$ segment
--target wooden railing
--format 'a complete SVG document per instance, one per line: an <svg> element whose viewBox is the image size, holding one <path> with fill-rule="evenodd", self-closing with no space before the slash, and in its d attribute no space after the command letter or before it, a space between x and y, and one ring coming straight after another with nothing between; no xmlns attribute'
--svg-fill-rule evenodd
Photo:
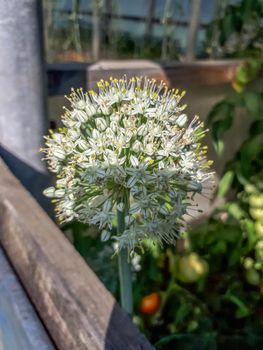
<svg viewBox="0 0 263 350"><path fill-rule="evenodd" d="M152 349L151 345L135 326L130 319L121 309L113 297L105 288L71 244L31 196L11 173L0 158L0 242L29 296L31 301L36 308L51 337L58 349L63 350L145 350Z"/></svg>
<svg viewBox="0 0 263 350"><path fill-rule="evenodd" d="M48 76L48 85L49 95L63 95L68 93L71 87L82 87L86 89L92 89L96 88L96 82L101 79L107 80L111 76L118 78L125 74L129 77L134 76L146 76L160 80L164 80L169 86L181 87L209 85L224 83L229 83L234 77L236 69L241 60L206 60L189 63L176 62L168 64L162 64L154 61L146 60L108 60L106 61L99 61L93 64L77 63L68 63L48 64L46 68Z"/></svg>

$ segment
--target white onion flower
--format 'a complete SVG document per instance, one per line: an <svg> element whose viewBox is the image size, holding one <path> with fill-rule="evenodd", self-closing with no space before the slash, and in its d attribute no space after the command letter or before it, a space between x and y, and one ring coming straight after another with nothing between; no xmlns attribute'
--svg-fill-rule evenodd
<svg viewBox="0 0 263 350"><path fill-rule="evenodd" d="M180 106L180 100L184 94L179 94L178 90L169 90L164 83L156 85L155 81L144 78L133 78L129 80L125 77L119 80L102 81L98 83L99 92L90 91L84 94L82 90L73 91L68 98L71 104L71 109L66 109L62 120L64 127L46 137L45 157L48 161L49 169L57 175L56 186L43 191L49 197L54 197L58 217L61 222L76 220L85 223L98 225L102 232L102 237L104 241L112 237L118 241L118 247L132 248L148 237L158 243L174 243L184 223L183 216L192 205L191 199L195 193L201 193L204 181L211 180L213 173L207 171L211 164L206 158L206 147L201 145L200 141L206 133L203 129L203 125L196 116L189 124L187 115L182 112L186 106ZM125 231L120 235L112 236L112 230L118 210L125 216Z"/></svg>

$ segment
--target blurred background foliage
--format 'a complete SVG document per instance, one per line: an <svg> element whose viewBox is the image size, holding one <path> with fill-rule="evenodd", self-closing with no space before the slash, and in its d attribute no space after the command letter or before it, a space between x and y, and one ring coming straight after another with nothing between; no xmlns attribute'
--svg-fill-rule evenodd
<svg viewBox="0 0 263 350"><path fill-rule="evenodd" d="M201 5L200 24L197 37L196 56L212 58L243 58L232 82L232 90L212 108L207 117L215 150L219 156L226 150L225 135L234 125L235 119L240 117L240 111L250 119L250 127L246 138L233 157L226 163L215 197L219 204L204 223L189 230L178 241L176 247L165 247L161 249L145 241L144 255L134 255L131 261L133 269L135 308L134 320L158 349L210 350L217 349L263 349L263 138L263 88L254 87L253 82L262 73L263 43L263 0L241 0L237 1L203 1ZM186 32L190 19L190 1L151 1L147 2L109 1L51 1L44 1L44 10L46 15L45 28L48 62L68 60L77 61L90 61L102 58L148 58L162 60L182 60L187 50ZM118 300L118 278L116 258L113 254L114 247L100 241L97 229L72 222L62 227L65 233L85 259Z"/></svg>
<svg viewBox="0 0 263 350"><path fill-rule="evenodd" d="M48 62L71 61L92 61L107 58L145 58L161 60L182 60L188 49L187 33L189 25L191 25L191 1L167 0L149 0L145 1L135 0L131 1L122 0L43 0L45 41ZM255 49L260 50L262 43L262 0L256 0L203 0L199 1L199 13L196 19L198 22L195 45L196 57L202 58L207 57L217 58L230 57L244 57L255 54Z"/></svg>
<svg viewBox="0 0 263 350"><path fill-rule="evenodd" d="M187 49L187 34L188 26L191 20L191 1L169 0L87 0L43 0L45 40L48 62L77 61L86 62L95 61L99 59L134 58L145 58L161 60L177 60L184 56ZM206 30L214 17L218 6L222 9L225 5L223 0L219 6L215 4L219 1L202 0L200 4L200 16L198 16L198 27L196 47L197 57L207 56L206 49Z"/></svg>

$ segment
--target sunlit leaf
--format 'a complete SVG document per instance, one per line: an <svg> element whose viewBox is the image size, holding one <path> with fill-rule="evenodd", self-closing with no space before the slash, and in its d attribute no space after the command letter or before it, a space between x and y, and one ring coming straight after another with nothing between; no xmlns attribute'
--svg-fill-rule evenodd
<svg viewBox="0 0 263 350"><path fill-rule="evenodd" d="M244 216L244 212L243 210L238 203L234 202L233 202L228 205L228 211L230 214L231 215L237 220L239 220L243 218Z"/></svg>
<svg viewBox="0 0 263 350"><path fill-rule="evenodd" d="M226 172L220 181L219 185L218 186L218 196L222 197L226 196L225 195L229 190L232 184L234 177L234 172L231 170L230 170Z"/></svg>

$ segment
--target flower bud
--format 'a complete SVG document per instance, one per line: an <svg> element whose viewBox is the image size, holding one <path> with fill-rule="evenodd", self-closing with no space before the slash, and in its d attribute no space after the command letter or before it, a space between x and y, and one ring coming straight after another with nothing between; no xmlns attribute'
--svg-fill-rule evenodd
<svg viewBox="0 0 263 350"><path fill-rule="evenodd" d="M187 115L185 114L180 115L177 119L176 122L179 127L183 127L187 121Z"/></svg>
<svg viewBox="0 0 263 350"><path fill-rule="evenodd" d="M46 188L43 192L44 195L49 198L53 198L55 193L55 188L53 187L48 187L50 188Z"/></svg>

